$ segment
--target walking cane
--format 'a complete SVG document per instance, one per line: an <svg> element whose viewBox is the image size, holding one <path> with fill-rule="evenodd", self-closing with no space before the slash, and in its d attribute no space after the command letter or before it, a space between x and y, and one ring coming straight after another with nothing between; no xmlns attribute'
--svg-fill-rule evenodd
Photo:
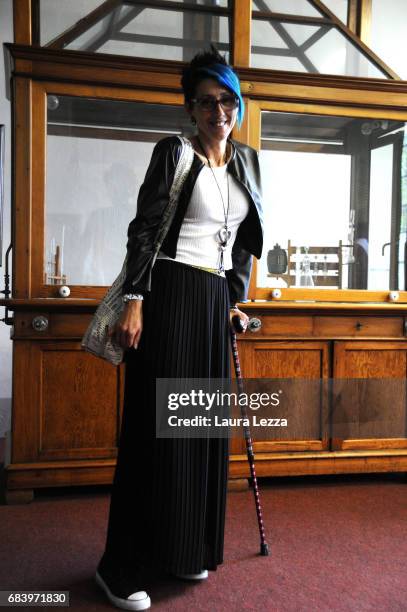
<svg viewBox="0 0 407 612"><path fill-rule="evenodd" d="M249 426L245 424L247 417L246 407L242 403L241 408L241 412L243 420L247 455L251 474L256 511L260 536L260 555L265 556L269 556L269 550L266 542L264 526L258 486L255 468L251 435ZM242 331L243 327L239 317L236 314L232 319L232 325L230 330L232 350L234 365L238 387L239 396L244 392L243 381L241 373L239 356L238 352L236 335L235 330Z"/></svg>

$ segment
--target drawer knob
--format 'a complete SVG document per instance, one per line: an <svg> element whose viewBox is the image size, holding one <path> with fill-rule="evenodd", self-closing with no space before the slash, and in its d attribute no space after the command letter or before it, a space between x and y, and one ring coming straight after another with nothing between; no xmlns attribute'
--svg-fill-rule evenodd
<svg viewBox="0 0 407 612"><path fill-rule="evenodd" d="M250 319L248 323L248 329L252 332L256 332L260 330L262 325L261 319L254 317Z"/></svg>
<svg viewBox="0 0 407 612"><path fill-rule="evenodd" d="M48 327L49 322L48 320L45 316L39 315L41 316L36 316L32 321L32 326L35 331L41 332L45 331Z"/></svg>
<svg viewBox="0 0 407 612"><path fill-rule="evenodd" d="M60 297L65 298L69 296L70 294L70 289L68 286L64 285L59 288L58 292L60 296Z"/></svg>
<svg viewBox="0 0 407 612"><path fill-rule="evenodd" d="M355 326L357 330L358 330L362 329L363 325L363 324L358 321Z"/></svg>

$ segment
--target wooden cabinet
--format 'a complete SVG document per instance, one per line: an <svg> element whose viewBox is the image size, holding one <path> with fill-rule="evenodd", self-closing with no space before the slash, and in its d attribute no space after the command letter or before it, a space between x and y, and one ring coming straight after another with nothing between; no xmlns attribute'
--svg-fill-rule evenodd
<svg viewBox="0 0 407 612"><path fill-rule="evenodd" d="M107 247L119 244L135 209L134 195L143 179L154 143L169 132L191 134L191 126L184 112L180 84L182 63L29 47L29 3L25 1L24 32L16 38L25 45L9 45L13 74L13 298L0 302L14 312L12 433L7 442L6 483L8 500L29 500L37 487L108 483L112 482L119 438L123 395L123 368L114 368L80 351L80 340L95 309L118 270ZM255 261L248 297L257 300L243 306L247 313L262 319L262 329L238 339L244 376L312 381L310 393L297 393L290 406L290 431L279 440L271 435L253 433L257 475L316 474L373 471L401 471L407 469L405 383L407 292L399 290L398 303L388 303L390 286L379 291L295 287L282 288L280 301L272 300L272 283L259 287ZM234 47L234 60L239 69L248 113L236 138L261 150L263 111L333 117L335 132L323 128L330 151L332 135L343 126L342 116L354 128L355 119L406 122L407 86L389 81L359 79L347 87L345 80L319 75L280 74L243 68L241 46ZM231 440L230 478L249 476L243 439ZM342 379L383 381L381 390L340 387ZM361 194L359 229L367 224L364 189L351 188ZM398 244L395 201L400 189L390 201L395 218L393 242ZM70 286L70 298L59 299L60 281ZM290 148L295 139L279 127ZM281 149L273 131L266 140ZM265 239L265 255L274 242ZM120 230L117 214L127 221ZM236 16L243 4L234 2ZM400 185L400 177L393 172L395 184ZM312 137L307 150L315 150ZM274 227L267 215L265 226ZM131 159L130 174L124 172ZM397 131L399 123L387 127ZM392 265L392 279L398 266Z"/></svg>
<svg viewBox="0 0 407 612"><path fill-rule="evenodd" d="M263 428L260 435L252 429L257 474L261 476L401 471L407 471L407 412L406 408L407 340L404 335L404 305L349 306L316 304L251 303L242 307L253 318L259 318L262 323L260 330L239 337L239 349L242 372L246 378L269 379L301 382L309 386L297 388L284 408L290 427L278 434ZM30 501L34 488L43 487L111 483L113 477L120 431L123 396L123 366L116 368L80 350L80 340L97 303L94 299L49 299L11 300L7 303L14 309L13 402L12 439L7 441L9 458L6 468L7 501ZM244 440L235 438L231 440L230 479L237 479L249 476Z"/></svg>
<svg viewBox="0 0 407 612"><path fill-rule="evenodd" d="M263 429L261 439L252 431L257 473L261 476L365 472L402 471L407 470L407 412L406 391L407 369L407 341L404 336L405 330L404 306L372 305L283 304L269 303L261 306L251 303L242 308L251 316L261 319L261 328L254 333L249 331L239 341L240 357L243 375L248 378L291 379L304 379L304 392L298 391L292 402L285 408L290 430L280 434L278 439L269 440ZM236 478L248 475L243 443L234 442L230 465L231 476ZM305 386L307 381L315 381L316 385Z"/></svg>
<svg viewBox="0 0 407 612"><path fill-rule="evenodd" d="M86 313L91 307L86 302L54 300L35 300L31 302L14 300L15 309L13 339L13 404L12 437L8 442L7 489L7 501L29 501L33 495L33 489L39 487L110 483L113 477L120 431L123 397L124 365L117 368L81 350L80 340L91 315ZM48 311L46 303L53 302ZM25 310L19 311L22 302Z"/></svg>

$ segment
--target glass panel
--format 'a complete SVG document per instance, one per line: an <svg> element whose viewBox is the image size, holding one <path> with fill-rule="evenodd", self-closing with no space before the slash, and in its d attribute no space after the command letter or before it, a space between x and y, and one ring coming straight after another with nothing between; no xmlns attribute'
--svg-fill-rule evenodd
<svg viewBox="0 0 407 612"><path fill-rule="evenodd" d="M376 54L385 62L403 79L407 80L407 54L399 51L405 47L405 42L407 38L407 8L404 0L388 0L384 3L383 0L372 0L371 25L371 33L369 45Z"/></svg>
<svg viewBox="0 0 407 612"><path fill-rule="evenodd" d="M93 52L100 50L100 47L106 39L106 33L109 29L109 25L112 17L108 14L87 30L82 34L78 36L71 42L65 45L64 48L71 50L75 50ZM124 9L127 13L127 9Z"/></svg>
<svg viewBox="0 0 407 612"><path fill-rule="evenodd" d="M325 35L307 50L307 54L315 65L321 74L332 74L348 76L379 78L385 78L386 75L373 64L370 59L363 55L356 46L352 42L345 38L341 32L335 28L326 31Z"/></svg>
<svg viewBox="0 0 407 612"><path fill-rule="evenodd" d="M406 208L401 205L407 198L402 168L407 168L407 149L402 147L407 124L399 121L362 119L349 117L335 117L266 111L262 113L260 164L262 172L265 213L265 250L258 266L257 286L262 287L303 287L388 290L405 289L405 273L404 256L406 233Z"/></svg>
<svg viewBox="0 0 407 612"><path fill-rule="evenodd" d="M191 134L192 125L182 107L74 97L49 95L48 100L46 191L46 207L44 268L45 284L91 285L110 285L118 273L124 260L128 224L135 216L138 191L143 180L155 142L169 133Z"/></svg>
<svg viewBox="0 0 407 612"><path fill-rule="evenodd" d="M257 68L270 68L284 70L292 70L313 73L366 77L385 78L384 73L380 70L350 41L338 30L332 26L316 26L288 23L272 20L266 20L254 19L252 23L252 45L251 66Z"/></svg>
<svg viewBox="0 0 407 612"><path fill-rule="evenodd" d="M371 156L370 179L370 203L369 226L369 245L370 255L368 261L368 285L370 289L380 290L387 285L390 266L390 249L383 246L391 240L391 206L383 207L383 202L392 202L393 170L393 145L389 144L372 151ZM381 223L376 223L379 218Z"/></svg>
<svg viewBox="0 0 407 612"><path fill-rule="evenodd" d="M253 10L268 12L268 11L285 14L292 14L302 16L310 16L321 17L321 13L316 9L306 0L290 0L290 3L285 0L253 0Z"/></svg>
<svg viewBox="0 0 407 612"><path fill-rule="evenodd" d="M288 34L293 43L299 47L305 43L313 36L318 32L323 32L320 26L305 25L289 23L285 23L281 24L284 29ZM300 48L299 51L303 51Z"/></svg>
<svg viewBox="0 0 407 612"><path fill-rule="evenodd" d="M72 3L65 0L40 0L40 44L45 45L71 27L76 23L103 3L103 0L76 0Z"/></svg>
<svg viewBox="0 0 407 612"><path fill-rule="evenodd" d="M348 4L348 0L323 0L323 4L342 21L345 25L347 24Z"/></svg>
<svg viewBox="0 0 407 612"><path fill-rule="evenodd" d="M228 0L194 0L194 4L216 7L227 8L228 6ZM191 4L191 0L166 0L180 3L178 2L183 2L189 4Z"/></svg>
<svg viewBox="0 0 407 612"><path fill-rule="evenodd" d="M114 23L110 14L67 45L67 49L132 56L181 61L188 61L199 51L204 47L208 47L211 42L216 43L219 50L229 57L229 16L220 16L210 12L168 10L136 6L122 6Z"/></svg>
<svg viewBox="0 0 407 612"><path fill-rule="evenodd" d="M263 46L267 48L267 55L271 54L272 49L281 49L288 50L288 45L283 40L276 30L272 25L273 22L266 20L254 20L252 23L252 50L259 46Z"/></svg>
<svg viewBox="0 0 407 612"><path fill-rule="evenodd" d="M266 11L303 16L322 17L324 14L314 7L306 0L290 0L290 3L285 0L253 0L253 10L261 11L268 12ZM323 4L333 13L347 25L348 1L350 0L323 0Z"/></svg>
<svg viewBox="0 0 407 612"><path fill-rule="evenodd" d="M300 72L307 72L301 62L296 58L288 56L281 56L251 53L251 67L273 70L282 70Z"/></svg>

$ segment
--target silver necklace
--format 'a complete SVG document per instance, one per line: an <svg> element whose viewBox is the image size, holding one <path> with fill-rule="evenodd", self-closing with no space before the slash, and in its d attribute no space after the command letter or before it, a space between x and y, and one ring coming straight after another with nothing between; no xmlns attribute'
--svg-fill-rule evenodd
<svg viewBox="0 0 407 612"><path fill-rule="evenodd" d="M224 216L224 225L217 231L216 238L218 243L219 257L219 261L218 272L220 273L224 272L224 258L223 254L226 249L231 236L231 232L228 227L228 220L230 203L229 182L229 177L226 169L227 195L227 208L225 205L222 192L219 185L209 159L203 146L198 136L197 137L198 143L206 158L213 177L217 186L221 198Z"/></svg>

